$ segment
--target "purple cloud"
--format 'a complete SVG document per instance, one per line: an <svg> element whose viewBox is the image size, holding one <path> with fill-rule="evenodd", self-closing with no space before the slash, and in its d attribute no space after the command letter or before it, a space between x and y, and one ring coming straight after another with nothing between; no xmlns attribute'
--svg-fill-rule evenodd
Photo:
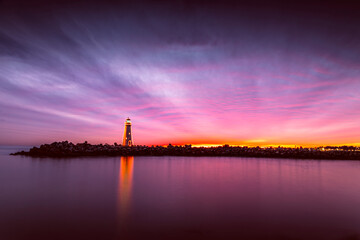
<svg viewBox="0 0 360 240"><path fill-rule="evenodd" d="M282 13L276 6L259 8L249 5L233 7L170 4L110 6L104 4L96 7L96 11L90 7L81 8L74 5L65 5L58 8L48 7L47 11L31 11L15 8L2 10L0 29L0 68L1 144L38 144L52 140L90 141L95 143L121 141L124 119L129 116L133 119L135 144L199 143L264 144L341 144L358 143L360 111L359 91L360 87L360 32L356 23L357 18L343 18L337 19L322 13L318 16L294 10Z"/></svg>

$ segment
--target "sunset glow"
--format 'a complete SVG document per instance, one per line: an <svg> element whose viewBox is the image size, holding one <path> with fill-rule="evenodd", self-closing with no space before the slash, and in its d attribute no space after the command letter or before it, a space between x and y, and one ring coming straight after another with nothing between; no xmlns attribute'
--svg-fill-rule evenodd
<svg viewBox="0 0 360 240"><path fill-rule="evenodd" d="M122 142L125 119L129 116L132 122L132 133L138 145L172 145L216 146L225 144L247 146L279 146L360 145L360 34L358 24L349 25L345 20L335 22L333 17L293 11L276 15L271 9L250 7L223 13L219 7L191 8L162 4L148 6L130 5L116 9L104 6L95 10L90 8L83 12L72 5L60 8L25 14L21 11L0 10L0 107L1 111L0 144L36 145L47 142L67 140L74 142L107 143Z"/></svg>

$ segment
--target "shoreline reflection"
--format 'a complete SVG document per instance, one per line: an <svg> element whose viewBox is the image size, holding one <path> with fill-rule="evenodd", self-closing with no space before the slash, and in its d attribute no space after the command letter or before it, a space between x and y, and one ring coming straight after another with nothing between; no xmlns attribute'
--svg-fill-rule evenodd
<svg viewBox="0 0 360 240"><path fill-rule="evenodd" d="M119 174L118 195L118 203L117 201L118 209L118 216L120 227L120 229L124 230L124 229L127 225L127 223L129 219L131 203L132 183L133 172L134 158L133 156L127 156L125 157L121 157L120 162Z"/></svg>

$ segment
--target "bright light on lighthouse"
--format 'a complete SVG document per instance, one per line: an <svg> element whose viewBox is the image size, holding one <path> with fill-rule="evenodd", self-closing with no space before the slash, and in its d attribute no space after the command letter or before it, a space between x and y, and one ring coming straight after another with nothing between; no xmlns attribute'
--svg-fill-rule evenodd
<svg viewBox="0 0 360 240"><path fill-rule="evenodd" d="M123 146L132 146L133 144L132 136L131 131L131 122L130 118L127 118L125 121L124 135L123 138Z"/></svg>

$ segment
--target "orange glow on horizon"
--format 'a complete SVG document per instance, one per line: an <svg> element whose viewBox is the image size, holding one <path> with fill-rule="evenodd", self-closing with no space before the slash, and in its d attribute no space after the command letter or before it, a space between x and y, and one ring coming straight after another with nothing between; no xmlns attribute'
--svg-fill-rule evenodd
<svg viewBox="0 0 360 240"><path fill-rule="evenodd" d="M190 145L193 147L207 147L205 148L214 147L221 147L225 145L227 145L233 147L263 147L261 148L271 147L276 148L274 147L295 148L299 147L308 148L313 148L327 146L351 146L360 147L360 143L348 143L332 144L328 143L324 144L313 144L309 143L301 144L302 143L294 144L288 144L290 143L283 144L277 143L255 142L243 141L245 142L237 143L231 143L227 142L221 143L197 143L193 144L188 142L186 143L171 143L171 145L176 146L181 146ZM161 146L166 147L170 144L160 144L157 146Z"/></svg>

